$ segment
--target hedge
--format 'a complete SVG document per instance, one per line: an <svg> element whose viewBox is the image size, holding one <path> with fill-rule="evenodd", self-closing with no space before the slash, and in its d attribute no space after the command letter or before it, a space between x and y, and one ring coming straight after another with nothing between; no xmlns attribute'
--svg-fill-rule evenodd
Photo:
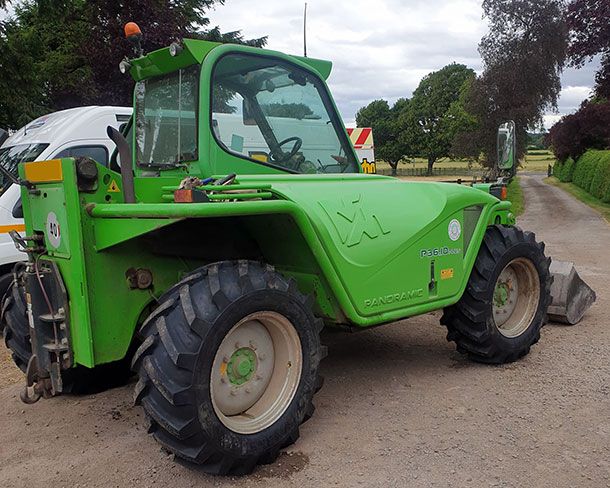
<svg viewBox="0 0 610 488"><path fill-rule="evenodd" d="M574 169L574 161L570 158L563 163L557 161L554 166L553 171L554 176L558 178L562 182L571 182L572 180Z"/></svg>
<svg viewBox="0 0 610 488"><path fill-rule="evenodd" d="M593 150L589 150L575 162L571 158L562 163L556 162L553 169L553 174L562 182L571 182L588 192L593 196L601 200L606 203L610 203L610 151Z"/></svg>
<svg viewBox="0 0 610 488"><path fill-rule="evenodd" d="M603 151L589 150L579 159L574 170L573 178L572 179L573 183L585 190L585 191L590 192L591 188L591 183L599 165L600 159L603 155Z"/></svg>

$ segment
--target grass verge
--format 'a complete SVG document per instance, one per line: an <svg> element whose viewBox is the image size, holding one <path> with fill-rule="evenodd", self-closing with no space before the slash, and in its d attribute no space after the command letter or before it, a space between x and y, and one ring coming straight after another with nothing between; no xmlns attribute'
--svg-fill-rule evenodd
<svg viewBox="0 0 610 488"><path fill-rule="evenodd" d="M523 191L519 182L519 178L517 177L512 180L507 189L507 198L512 204L512 213L518 218L525 210L525 200L524 196Z"/></svg>
<svg viewBox="0 0 610 488"><path fill-rule="evenodd" d="M579 187L571 183L561 183L556 177L552 176L544 179L545 182L551 185L559 187L590 207L600 213L605 220L610 223L610 204L606 204Z"/></svg>

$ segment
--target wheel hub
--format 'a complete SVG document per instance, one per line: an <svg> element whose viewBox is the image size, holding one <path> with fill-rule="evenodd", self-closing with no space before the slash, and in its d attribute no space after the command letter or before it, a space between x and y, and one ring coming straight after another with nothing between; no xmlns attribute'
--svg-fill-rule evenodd
<svg viewBox="0 0 610 488"><path fill-rule="evenodd" d="M274 312L265 311L252 313L233 327L227 334L221 343L214 358L210 379L210 395L215 412L222 423L233 431L246 434L258 432L275 422L288 406L294 395L300 378L302 366L302 356L300 340L296 331L290 322L283 316Z"/></svg>
<svg viewBox="0 0 610 488"><path fill-rule="evenodd" d="M251 348L247 347L248 348L241 348L234 352L226 366L226 370L227 376L232 384L240 386L249 381L254 373L256 372L257 364L257 360L255 352Z"/></svg>
<svg viewBox="0 0 610 488"><path fill-rule="evenodd" d="M493 295L493 318L497 328L502 335L511 338L521 335L528 327L535 314L538 304L540 289L540 283L536 269L530 260L523 258L517 258L510 262L502 271L497 279Z"/></svg>
<svg viewBox="0 0 610 488"><path fill-rule="evenodd" d="M494 302L497 307L504 307L509 300L509 295L511 288L512 284L509 280L508 282L502 282L498 283L494 295Z"/></svg>

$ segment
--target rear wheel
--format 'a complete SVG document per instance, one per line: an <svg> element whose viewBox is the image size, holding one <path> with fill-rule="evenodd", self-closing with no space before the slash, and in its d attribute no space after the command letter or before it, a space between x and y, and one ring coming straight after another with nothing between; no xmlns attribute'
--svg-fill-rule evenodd
<svg viewBox="0 0 610 488"><path fill-rule="evenodd" d="M13 280L13 273L7 273L0 276L0 304L4 303L4 302L9 295L11 289L11 285ZM0 334L3 334L4 330L6 326L6 321L2 315L0 318Z"/></svg>
<svg viewBox="0 0 610 488"><path fill-rule="evenodd" d="M16 365L25 373L32 354L32 348L28 318L27 317L25 291L23 279L24 265L18 264L15 268L10 286L2 305L2 320L4 324L4 337L6 346L11 350L13 359ZM97 393L108 389L126 384L132 376L130 365L134 347L130 347L129 351L125 358L111 363L100 365L92 369L81 366L62 371L63 393L71 393L86 394Z"/></svg>
<svg viewBox="0 0 610 488"><path fill-rule="evenodd" d="M23 265L18 264L13 272L10 286L6 293L2 306L2 322L4 326L4 338L6 346L11 350L13 359L16 365L25 373L29 360L32 355L29 327L26 312L25 292L22 278L23 272Z"/></svg>
<svg viewBox="0 0 610 488"><path fill-rule="evenodd" d="M134 357L133 366L140 378L135 390L135 402L142 405L150 418L150 431L159 442L179 459L199 464L204 471L215 474L246 474L257 464L273 462L282 448L296 441L299 434L299 425L313 414L312 397L322 384L317 369L326 350L320 346L319 334L323 322L314 318L307 299L298 292L294 280L282 277L269 266L254 262L240 261L209 265L188 276L163 295L159 306L142 326L143 343Z"/></svg>
<svg viewBox="0 0 610 488"><path fill-rule="evenodd" d="M448 327L447 340L456 342L459 351L467 353L472 360L489 363L505 363L514 361L528 353L531 346L539 340L541 327L546 323L546 312L551 300L550 289L552 279L549 270L551 259L544 256L544 244L536 242L534 234L515 227L497 225L488 228L478 255L465 292L458 303L445 309L441 322Z"/></svg>

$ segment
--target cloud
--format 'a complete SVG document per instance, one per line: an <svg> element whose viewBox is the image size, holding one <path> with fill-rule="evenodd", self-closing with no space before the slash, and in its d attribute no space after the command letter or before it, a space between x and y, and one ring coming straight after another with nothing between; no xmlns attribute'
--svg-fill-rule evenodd
<svg viewBox="0 0 610 488"><path fill-rule="evenodd" d="M481 0L352 0L307 0L307 50L309 56L332 60L334 67L328 83L345 123L353 122L358 109L376 99L385 99L392 103L400 97L410 97L423 76L453 62L464 64L480 73L483 66L476 47L488 29L486 20L482 19ZM285 0L226 0L226 5L218 5L209 11L210 26L219 26L223 32L241 30L246 38L269 36L268 48L299 55L303 55L303 1ZM551 112L545 115L545 126L562 115L575 111L594 83L594 74L599 65L599 59L595 59L580 69L569 68L565 70L562 79L563 88L559 102L559 115ZM0 10L0 21L8 12Z"/></svg>
<svg viewBox="0 0 610 488"><path fill-rule="evenodd" d="M382 98L392 103L399 97L410 97L423 76L453 62L465 64L480 74L483 65L476 47L488 29L487 22L482 18L481 0L381 0L374 2L367 0L336 0L332 2L320 0L307 0L307 50L309 56L332 60L334 68L328 83L345 123L353 123L357 110L371 101ZM269 35L269 48L298 55L303 54L303 1L262 0L254 4L249 0L227 0L226 4L208 12L212 25L219 25L223 31L241 30L247 38ZM564 89L559 100L559 115L573 112L589 93L600 60L595 60L579 70L566 68L563 78ZM545 117L545 125L559 116L550 112Z"/></svg>

